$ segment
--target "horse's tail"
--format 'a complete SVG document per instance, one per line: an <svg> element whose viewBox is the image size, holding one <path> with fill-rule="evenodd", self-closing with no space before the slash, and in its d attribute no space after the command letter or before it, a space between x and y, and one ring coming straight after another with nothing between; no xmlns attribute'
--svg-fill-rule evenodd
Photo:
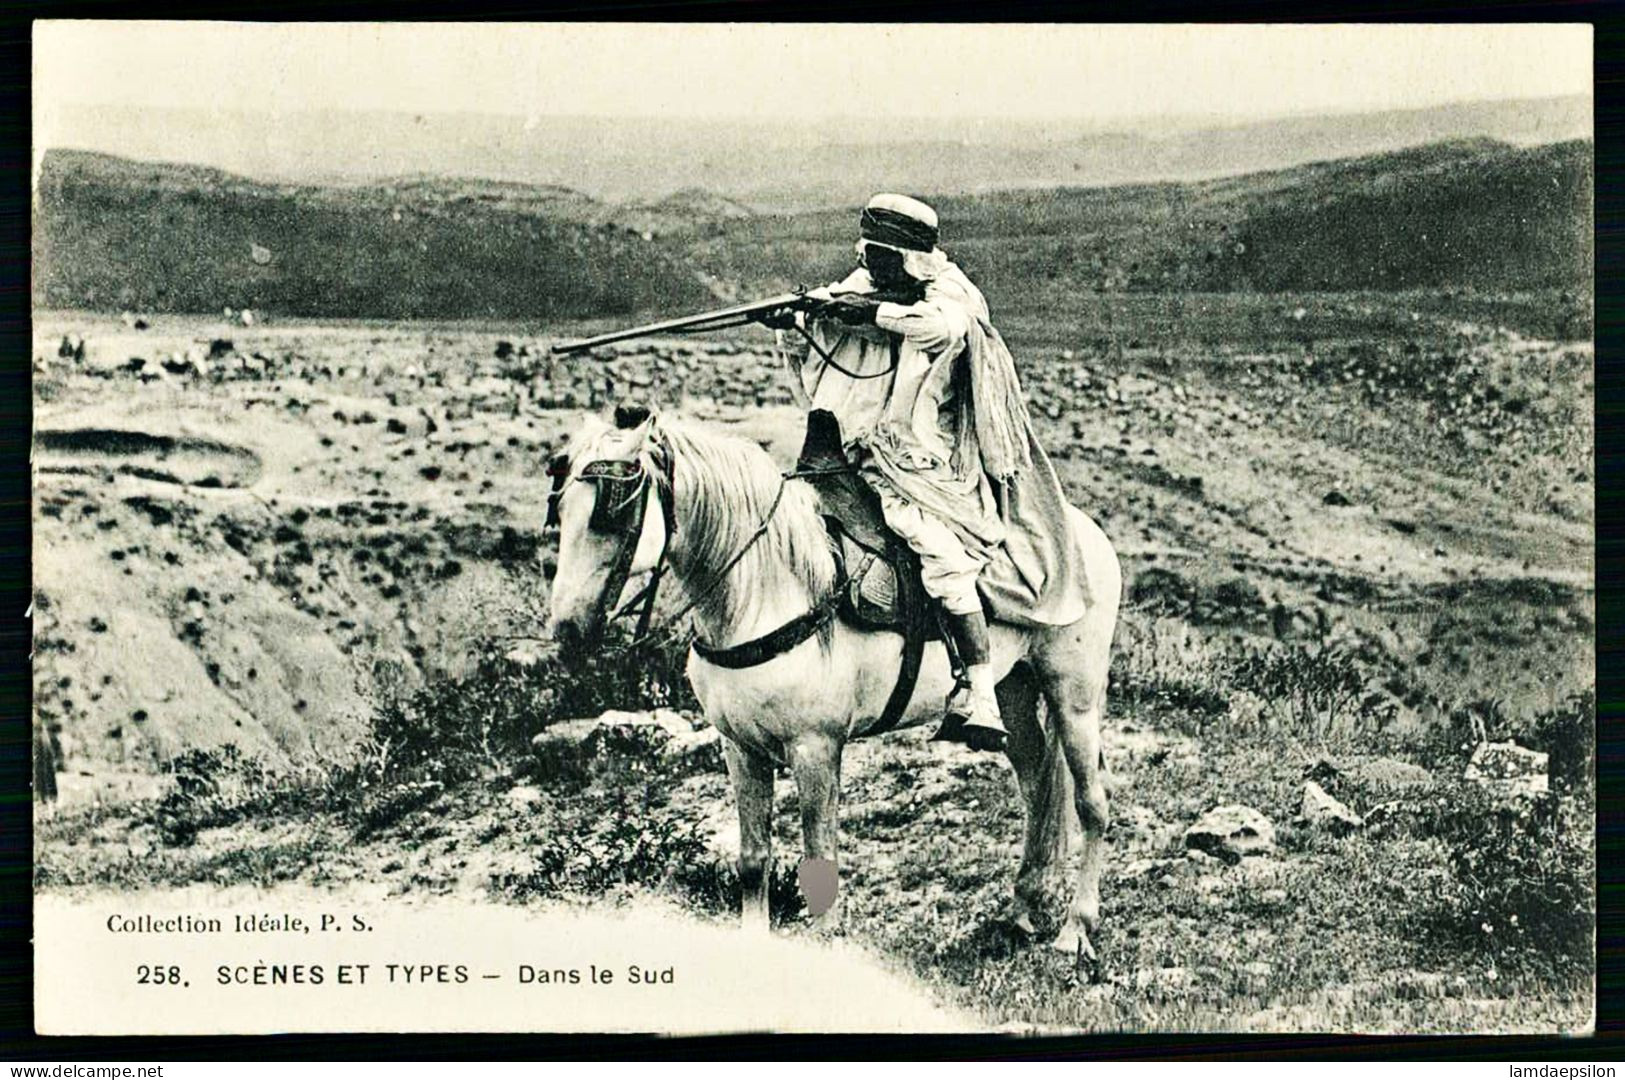
<svg viewBox="0 0 1625 1080"><path fill-rule="evenodd" d="M1044 757L1036 778L1038 784L1029 812L1038 814L1044 825L1047 843L1052 844L1057 858L1065 856L1071 834L1081 825L1076 815L1072 772L1067 763L1061 742L1060 725L1052 714L1046 718L1044 725Z"/></svg>

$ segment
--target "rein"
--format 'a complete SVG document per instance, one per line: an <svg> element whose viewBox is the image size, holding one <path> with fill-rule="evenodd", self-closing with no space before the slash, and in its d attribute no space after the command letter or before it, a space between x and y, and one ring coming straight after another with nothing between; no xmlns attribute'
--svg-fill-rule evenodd
<svg viewBox="0 0 1625 1080"><path fill-rule="evenodd" d="M765 534L771 525L790 480L827 474L836 470L828 468L794 469L781 475L780 483L770 507L753 533L719 570L711 583L697 592L674 614L657 627L651 627L655 595L668 564L667 553L674 525L668 527L666 543L646 585L606 620L613 623L642 605L637 628L631 641L602 650L611 654L627 653L672 632L681 621L725 582L728 574ZM799 644L822 629L835 615L840 589L838 584L836 589L809 612L757 639L723 649L715 649L696 638L694 648L701 657L720 666L738 668L760 664ZM675 514L667 502L666 517L670 522Z"/></svg>
<svg viewBox="0 0 1625 1080"><path fill-rule="evenodd" d="M793 325L810 347L822 358L826 365L855 380L864 380L878 378L890 375L895 371L899 363L899 344L896 335L888 334L890 349L890 365L878 371L865 374L852 371L834 359L833 354L822 348L808 331L799 322Z"/></svg>
<svg viewBox="0 0 1625 1080"><path fill-rule="evenodd" d="M751 536L718 572L711 584L691 597L687 603L659 629L659 633L667 633L705 599L721 587L728 574L767 531L776 513L789 479L794 478L795 474L783 474L773 501L763 519ZM632 641L608 650L614 652L629 651L658 636L648 628L653 607L655 590L667 564L665 547L651 574L651 580L634 598L611 616L608 621L613 622L629 612L640 601L645 602L638 629Z"/></svg>

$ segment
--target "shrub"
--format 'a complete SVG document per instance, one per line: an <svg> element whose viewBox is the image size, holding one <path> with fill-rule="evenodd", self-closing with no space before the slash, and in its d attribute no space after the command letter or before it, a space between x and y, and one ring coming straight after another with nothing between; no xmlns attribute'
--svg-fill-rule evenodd
<svg viewBox="0 0 1625 1080"><path fill-rule="evenodd" d="M512 888L518 896L550 896L566 893L598 894L622 885L661 885L674 876L678 868L703 861L708 855L701 825L633 797L618 793L597 801L601 812L577 818L572 829L551 827L536 839L533 871Z"/></svg>
<svg viewBox="0 0 1625 1080"><path fill-rule="evenodd" d="M556 720L596 715L608 709L697 708L685 676L688 642L661 639L628 649L612 645L581 656L549 655L532 664L519 663L492 649L485 652L467 676L435 680L415 692L386 701L373 716L372 737L383 759L382 772L388 778L434 779L449 784L468 779L512 754L527 752L530 738Z"/></svg>
<svg viewBox="0 0 1625 1080"><path fill-rule="evenodd" d="M1374 714L1367 709L1383 698L1367 671L1357 650L1348 645L1334 642L1312 647L1298 646L1267 648L1247 652L1236 659L1229 675L1234 686L1285 708L1293 732L1321 742L1335 735L1354 735Z"/></svg>
<svg viewBox="0 0 1625 1080"><path fill-rule="evenodd" d="M689 898L706 910L717 913L732 914L740 910L741 895L737 861L713 856L700 862L679 867L673 881ZM768 895L770 919L781 923L793 920L805 909L805 903L793 864L786 859L775 858L769 872Z"/></svg>
<svg viewBox="0 0 1625 1080"><path fill-rule="evenodd" d="M226 744L216 749L192 749L165 762L160 769L173 777L172 784L159 801L153 820L164 843L170 846L190 846L200 830L231 824L262 808L272 793L267 774L258 759L244 756L234 744Z"/></svg>
<svg viewBox="0 0 1625 1080"><path fill-rule="evenodd" d="M419 780L379 786L371 791L366 791L357 801L357 835L362 838L375 833L400 820L408 814L434 801L444 790L444 784L435 780Z"/></svg>
<svg viewBox="0 0 1625 1080"><path fill-rule="evenodd" d="M1573 794L1592 789L1596 748L1595 693L1593 689L1569 695L1554 708L1533 714L1518 714L1499 698L1479 698L1454 706L1447 721L1414 738L1414 746L1431 768L1454 763L1482 742L1510 741L1548 754L1548 772L1553 791Z"/></svg>
<svg viewBox="0 0 1625 1080"><path fill-rule="evenodd" d="M528 764L530 737L556 720L601 713L609 708L696 707L684 674L688 641L658 640L633 650L603 651L577 660L553 655L528 666L489 648L466 677L437 679L416 690L397 689L375 711L367 741L356 761L275 775L233 745L187 751L161 766L173 779L152 816L165 844L190 846L199 830L231 824L251 815L281 811L336 811L353 815L362 834L379 830L437 797L448 786L471 779L519 754ZM593 748L623 776L651 769L651 747L619 745ZM563 778L581 787L603 769L595 767Z"/></svg>
<svg viewBox="0 0 1625 1080"><path fill-rule="evenodd" d="M513 898L596 895L625 886L676 887L711 910L729 910L738 903L738 875L732 861L719 858L707 845L705 826L664 805L658 793L647 787L635 794L624 790L589 789L551 806L545 829L532 834L532 871L496 883ZM799 910L800 897L793 870L776 864L770 882L770 898L774 911L787 918Z"/></svg>
<svg viewBox="0 0 1625 1080"><path fill-rule="evenodd" d="M1355 638L1338 638L1312 643L1252 642L1236 634L1227 640L1206 636L1178 619L1158 618L1148 624L1124 623L1133 628L1115 654L1111 681L1113 701L1157 709L1177 728L1199 733L1211 723L1226 721L1234 731L1260 734L1284 733L1316 743L1382 734L1400 713L1401 703L1394 695L1395 678L1383 674L1390 667L1377 644ZM1230 586L1232 598L1242 592L1239 586Z"/></svg>
<svg viewBox="0 0 1625 1080"><path fill-rule="evenodd" d="M1514 732L1512 737L1532 748L1548 754L1548 774L1554 790L1565 792L1579 792L1591 789L1596 749L1595 690L1587 690L1570 696L1555 708L1535 715L1522 729Z"/></svg>
<svg viewBox="0 0 1625 1080"><path fill-rule="evenodd" d="M1138 705L1187 721L1194 720L1197 729L1225 714L1228 706L1228 682L1223 654L1178 618L1156 618L1145 623L1125 621L1123 641L1114 652L1111 676L1112 699L1115 705Z"/></svg>
<svg viewBox="0 0 1625 1080"><path fill-rule="evenodd" d="M1589 975L1595 917L1594 804L1590 798L1547 795L1506 802L1471 784L1462 784L1447 797L1430 801L1419 808L1418 832L1435 837L1445 848L1452 877L1434 914L1436 927L1458 942L1467 941L1501 965L1514 968L1568 970Z"/></svg>

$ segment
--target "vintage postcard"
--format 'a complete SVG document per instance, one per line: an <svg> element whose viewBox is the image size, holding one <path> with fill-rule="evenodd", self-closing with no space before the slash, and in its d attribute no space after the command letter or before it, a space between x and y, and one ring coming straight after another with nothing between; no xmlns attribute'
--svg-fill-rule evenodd
<svg viewBox="0 0 1625 1080"><path fill-rule="evenodd" d="M33 449L34 931L37 1027L42 1034L338 1032L1587 1032L1595 1020L1595 653L1592 32L1587 25L1404 26L316 24L39 21L33 30Z"/></svg>

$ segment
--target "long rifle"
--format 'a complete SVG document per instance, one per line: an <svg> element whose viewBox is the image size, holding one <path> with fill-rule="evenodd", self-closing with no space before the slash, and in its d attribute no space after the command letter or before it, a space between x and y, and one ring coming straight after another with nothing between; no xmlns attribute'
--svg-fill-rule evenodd
<svg viewBox="0 0 1625 1080"><path fill-rule="evenodd" d="M815 313L827 305L829 300L813 296L804 290L781 294L757 301L627 329L581 340L553 345L550 351L556 355L581 353L603 345L651 335L706 332L731 328L758 321L764 315L785 310ZM908 304L918 302L924 294L919 290L900 292L879 292L862 294L870 299Z"/></svg>
<svg viewBox="0 0 1625 1080"><path fill-rule="evenodd" d="M571 354L586 351L599 346L650 335L662 334L707 332L741 326L757 320L760 316L783 310L814 310L825 302L811 297L804 292L791 292L744 304L631 328L577 341L555 344L551 349L552 354Z"/></svg>

